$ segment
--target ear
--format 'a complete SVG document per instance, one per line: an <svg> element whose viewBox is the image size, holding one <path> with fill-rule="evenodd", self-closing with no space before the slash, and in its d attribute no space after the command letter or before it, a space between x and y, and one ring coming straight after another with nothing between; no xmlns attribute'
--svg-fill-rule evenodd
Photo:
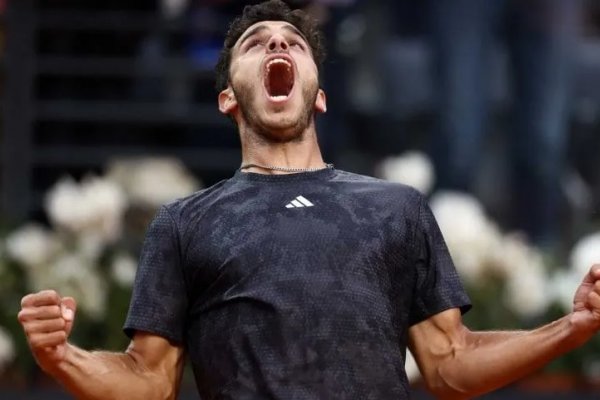
<svg viewBox="0 0 600 400"><path fill-rule="evenodd" d="M326 101L326 97L325 92L321 89L319 89L316 97L315 104L315 109L317 112L324 113L327 111Z"/></svg>
<svg viewBox="0 0 600 400"><path fill-rule="evenodd" d="M219 109L221 113L226 114L231 114L233 110L237 107L237 101L235 95L231 86L229 86L218 94L218 99Z"/></svg>

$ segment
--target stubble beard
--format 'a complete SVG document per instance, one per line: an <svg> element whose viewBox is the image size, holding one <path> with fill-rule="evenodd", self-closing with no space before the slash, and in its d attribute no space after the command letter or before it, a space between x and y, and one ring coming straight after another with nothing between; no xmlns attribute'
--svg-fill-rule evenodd
<svg viewBox="0 0 600 400"><path fill-rule="evenodd" d="M285 125L276 128L267 126L267 124L260 120L256 111L257 107L253 100L252 94L253 90L250 86L241 84L237 89L232 86L233 91L239 105L240 110L248 128L256 135L256 139L271 143L287 143L301 141L315 114L314 106L318 92L318 85L311 85L305 86L302 90L303 106L299 117L293 121L288 121Z"/></svg>

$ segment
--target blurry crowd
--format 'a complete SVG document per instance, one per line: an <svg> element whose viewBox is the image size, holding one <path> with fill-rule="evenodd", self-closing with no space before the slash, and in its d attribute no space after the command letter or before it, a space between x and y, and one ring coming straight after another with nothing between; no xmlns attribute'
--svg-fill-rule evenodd
<svg viewBox="0 0 600 400"><path fill-rule="evenodd" d="M561 240L568 200L565 181L572 167L568 162L576 69L584 33L593 30L593 3L582 0L469 0L403 1L317 0L313 1L290 1L294 6L308 10L320 21L328 40L329 59L322 72L328 99L328 114L319 121L321 141L327 159L341 167L356 168L362 158L352 156L352 149L371 149L375 157L418 147L427 153L435 164L436 188L468 192L485 198L493 206L507 228L521 230L535 245L552 251ZM186 54L197 67L210 69L216 60L224 31L223 24L242 9L248 2L222 1L163 0L161 9L165 18L184 18L189 25ZM156 65L151 59L160 55L160 34L145 43L140 55L147 66ZM584 172L575 174L595 179L594 173ZM584 186L596 183L580 179ZM181 84L176 94L187 89Z"/></svg>

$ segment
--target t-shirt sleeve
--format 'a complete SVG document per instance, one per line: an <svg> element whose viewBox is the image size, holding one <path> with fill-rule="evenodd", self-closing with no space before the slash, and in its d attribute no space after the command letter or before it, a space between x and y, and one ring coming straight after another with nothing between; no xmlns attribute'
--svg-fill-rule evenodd
<svg viewBox="0 0 600 400"><path fill-rule="evenodd" d="M159 335L177 343L183 343L188 302L181 261L178 232L173 219L167 208L163 206L159 210L147 231L140 257L128 313L124 327L124 332L131 338L136 331L143 331Z"/></svg>
<svg viewBox="0 0 600 400"><path fill-rule="evenodd" d="M416 290L410 317L410 324L412 325L422 321L440 312L453 308L460 308L462 313L467 312L471 307L470 299L464 289L438 225L431 210L423 196L419 196L419 213L414 246L416 253L415 261L416 275Z"/></svg>

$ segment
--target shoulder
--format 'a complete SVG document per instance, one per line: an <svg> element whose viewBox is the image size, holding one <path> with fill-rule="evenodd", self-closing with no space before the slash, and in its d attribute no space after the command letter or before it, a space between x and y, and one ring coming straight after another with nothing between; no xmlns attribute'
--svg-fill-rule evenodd
<svg viewBox="0 0 600 400"><path fill-rule="evenodd" d="M193 216L204 212L217 202L226 189L228 185L229 180L223 180L209 187L197 191L185 197L174 200L162 206L161 209L168 214L177 222L186 220Z"/></svg>
<svg viewBox="0 0 600 400"><path fill-rule="evenodd" d="M396 205L403 204L412 208L419 208L421 204L425 201L424 195L414 188L410 186L398 183L392 182L382 179L341 170L337 170L336 176L332 180L348 190L364 195L383 202L391 202Z"/></svg>

